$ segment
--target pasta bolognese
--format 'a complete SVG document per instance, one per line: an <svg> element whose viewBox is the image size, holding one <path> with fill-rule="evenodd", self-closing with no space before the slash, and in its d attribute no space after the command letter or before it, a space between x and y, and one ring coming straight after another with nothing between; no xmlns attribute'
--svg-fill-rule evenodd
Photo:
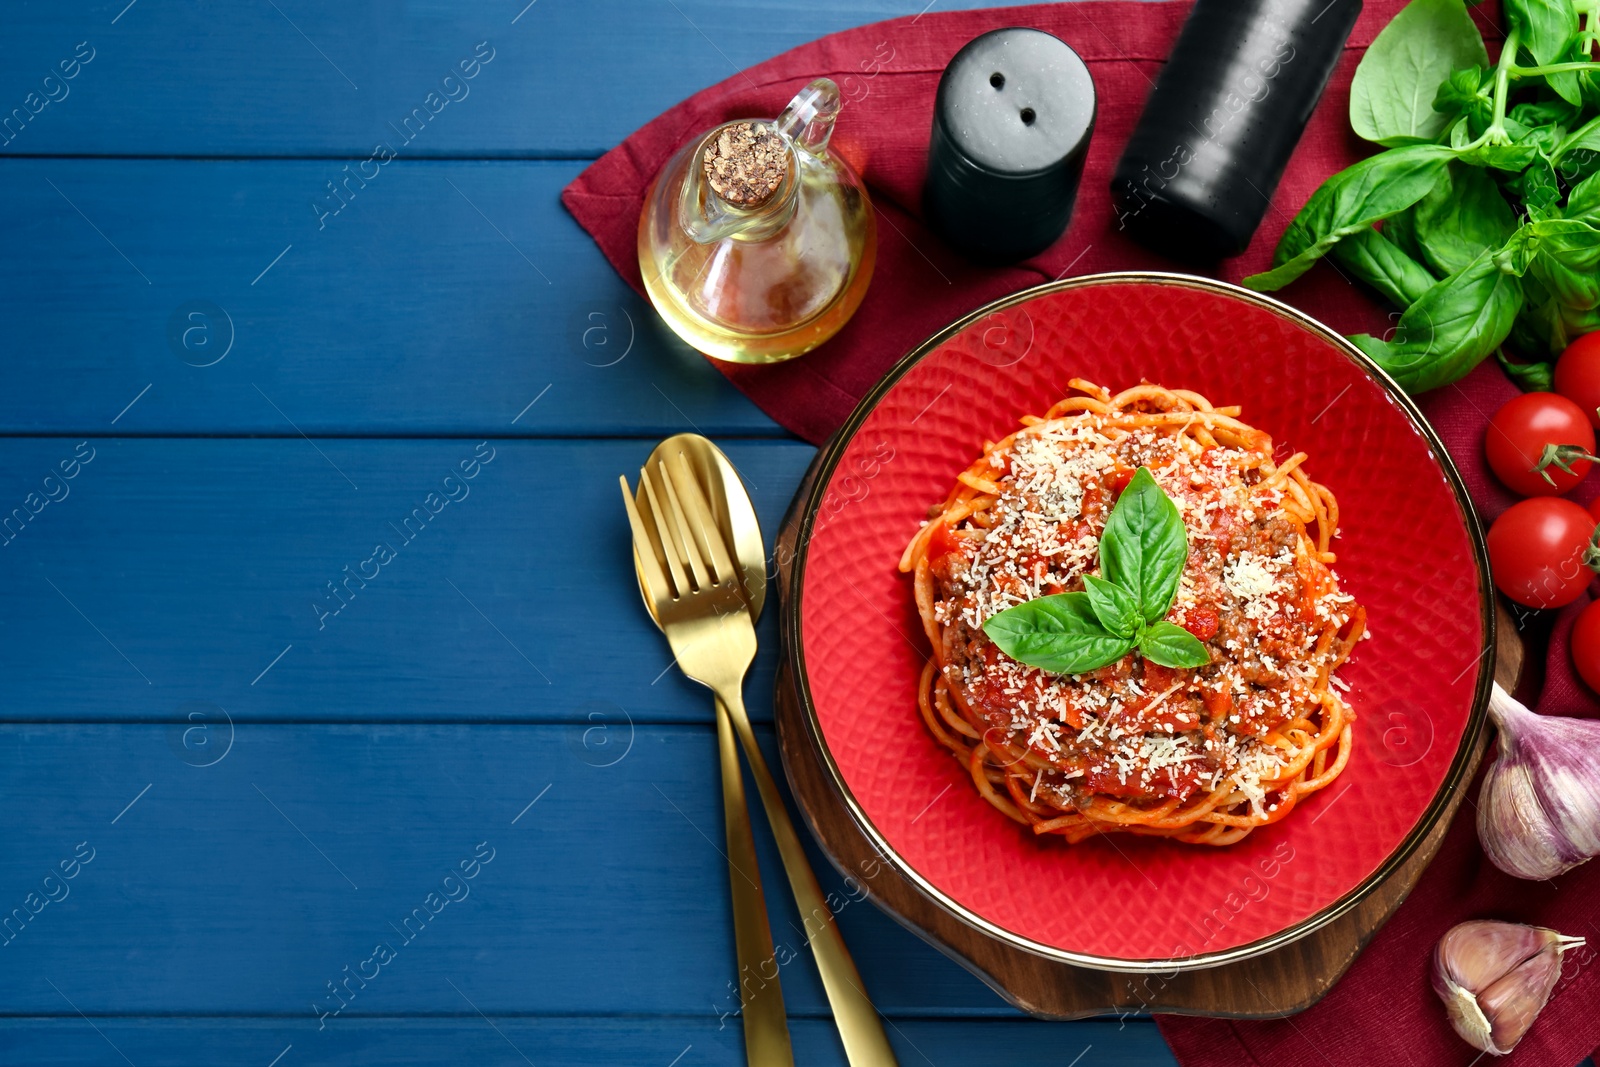
<svg viewBox="0 0 1600 1067"><path fill-rule="evenodd" d="M919 684L919 707L928 731L963 762L982 797L1017 823L1074 843L1113 831L1224 846L1287 816L1301 799L1335 781L1351 759L1354 715L1334 674L1366 632L1365 610L1341 589L1332 569L1339 514L1335 495L1306 474L1304 452L1276 462L1271 436L1241 421L1238 407L1215 407L1201 394L1144 383L1117 393L1075 378L1070 395L1005 439L987 445L908 543L898 567L913 575L915 601L932 651ZM1112 640L1109 662L1053 660L1054 670L1008 656L991 635L1002 612L1088 590L1103 605L1116 560L1105 560L1108 526L1136 477L1170 504L1185 553L1170 565L1168 592L1147 621L1193 649L1178 656Z"/></svg>

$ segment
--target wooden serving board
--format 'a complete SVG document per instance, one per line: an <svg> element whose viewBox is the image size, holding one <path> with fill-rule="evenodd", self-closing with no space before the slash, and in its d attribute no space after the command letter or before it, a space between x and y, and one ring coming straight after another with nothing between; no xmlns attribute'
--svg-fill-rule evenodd
<svg viewBox="0 0 1600 1067"><path fill-rule="evenodd" d="M840 872L857 877L880 908L977 975L1011 1004L1039 1018L1072 1019L1115 1013L1166 1013L1241 1018L1279 1018L1307 1009L1331 989L1374 935L1402 903L1438 850L1487 747L1487 732L1479 737L1469 768L1434 828L1407 860L1348 912L1319 930L1265 955L1223 966L1150 975L1100 971L1049 959L991 938L953 914L882 861L876 849L856 825L830 779L805 722L790 668L789 642L796 638L786 625L775 693L775 718L783 763L793 792L819 844ZM786 614L791 595L790 580L796 548L801 502L808 498L816 470L815 463L801 486L777 537L778 592ZM1522 675L1523 646L1504 604L1497 606L1496 679L1511 692Z"/></svg>

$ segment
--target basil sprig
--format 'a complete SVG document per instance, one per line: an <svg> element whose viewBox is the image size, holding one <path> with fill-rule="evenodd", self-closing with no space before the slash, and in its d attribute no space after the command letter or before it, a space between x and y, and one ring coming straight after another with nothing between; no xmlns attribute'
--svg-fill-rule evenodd
<svg viewBox="0 0 1600 1067"><path fill-rule="evenodd" d="M1344 272L1368 284L1403 313L1384 337L1357 335L1350 339L1411 393L1457 381L1491 353L1518 370L1519 385L1548 380L1551 363L1573 338L1600 328L1600 63L1594 56L1600 0L1503 0L1507 41L1492 65L1464 0L1411 0L1373 41L1355 72L1350 101L1350 124L1359 137L1389 148L1326 179L1284 231L1269 271L1244 279L1247 286L1268 291L1287 285L1330 254Z"/></svg>
<svg viewBox="0 0 1600 1067"><path fill-rule="evenodd" d="M1204 645L1186 630L1164 620L1173 603L1188 554L1187 534L1175 504L1158 486L1148 469L1140 466L1114 506L1099 544L1100 576L1085 575L1085 591L1040 597L993 615L982 627L987 635L1010 658L1056 674L1079 674L1113 663L1135 648L1148 660L1173 669L1205 666L1211 658Z"/></svg>

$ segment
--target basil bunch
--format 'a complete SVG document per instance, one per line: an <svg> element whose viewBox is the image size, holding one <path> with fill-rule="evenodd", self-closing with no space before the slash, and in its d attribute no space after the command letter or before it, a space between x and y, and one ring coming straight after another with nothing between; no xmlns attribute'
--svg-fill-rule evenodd
<svg viewBox="0 0 1600 1067"><path fill-rule="evenodd" d="M1592 56L1600 36L1600 0L1503 0L1510 28L1498 63L1493 65L1463 0L1412 0L1373 41L1357 69L1351 89L1350 118L1356 134L1388 149L1328 178L1291 222L1276 249L1272 269L1244 280L1252 289L1273 290L1287 285L1326 254L1402 311L1387 337L1356 335L1350 339L1411 393L1457 380L1505 344L1519 359L1498 355L1510 375L1526 388L1549 388L1550 362L1574 337L1600 329L1600 65Z"/></svg>
<svg viewBox="0 0 1600 1067"><path fill-rule="evenodd" d="M1086 591L1043 596L998 613L984 623L983 630L1005 654L1024 664L1061 674L1079 674L1115 662L1135 648L1148 660L1167 667L1190 668L1206 665L1210 658L1205 646L1186 630L1164 620L1174 600L1188 553L1187 534L1177 507L1158 486L1147 468L1140 467L1114 506L1099 544L1100 576L1085 575Z"/></svg>

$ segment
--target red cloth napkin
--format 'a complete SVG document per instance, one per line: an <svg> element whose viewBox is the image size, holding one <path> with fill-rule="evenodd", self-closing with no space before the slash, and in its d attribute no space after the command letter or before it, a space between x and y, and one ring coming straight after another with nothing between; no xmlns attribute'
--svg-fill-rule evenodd
<svg viewBox="0 0 1600 1067"><path fill-rule="evenodd" d="M1189 8L1189 4L1087 0L1073 3L918 15L833 34L749 69L688 99L638 131L580 175L563 193L563 202L632 287L643 292L634 241L645 190L661 165L687 138L731 118L776 115L798 89L818 75L834 78L847 100L833 143L867 180L880 218L877 270L862 308L838 336L803 359L769 367L716 366L773 418L813 443L825 440L896 359L945 324L990 300L1045 280L1109 270L1182 268L1120 235L1107 191L1109 176ZM1318 1005L1290 1019L1264 1022L1159 1017L1160 1027L1184 1067L1469 1064L1476 1053L1454 1036L1428 983L1431 948L1448 927L1467 918L1491 917L1543 925L1591 939L1595 947L1568 954L1565 978L1531 1032L1506 1064L1571 1066L1600 1044L1600 965L1600 861L1548 883L1520 882L1491 867L1476 844L1473 805L1465 805L1436 858L1409 898L1343 979ZM1071 228L1056 245L1020 266L989 270L969 266L930 234L917 218L935 90L943 67L964 43L986 30L1017 24L1047 30L1069 43L1089 64L1099 95L1099 115ZM1245 254L1220 266L1215 275L1231 282L1265 268L1286 222L1324 178L1371 151L1348 130L1349 83L1361 53L1404 0L1368 0L1332 81L1286 172L1258 236ZM1487 416L1517 390L1489 363L1461 382L1423 398L1423 407L1457 460L1486 523L1513 501L1486 470L1481 445ZM1281 295L1341 332L1383 331L1389 323L1379 302L1324 263ZM1600 717L1600 704L1571 670L1566 637L1584 601L1562 612L1549 644L1540 712ZM1500 38L1499 13L1489 4L1473 12L1491 40ZM1585 500L1600 488L1598 479L1579 491Z"/></svg>

